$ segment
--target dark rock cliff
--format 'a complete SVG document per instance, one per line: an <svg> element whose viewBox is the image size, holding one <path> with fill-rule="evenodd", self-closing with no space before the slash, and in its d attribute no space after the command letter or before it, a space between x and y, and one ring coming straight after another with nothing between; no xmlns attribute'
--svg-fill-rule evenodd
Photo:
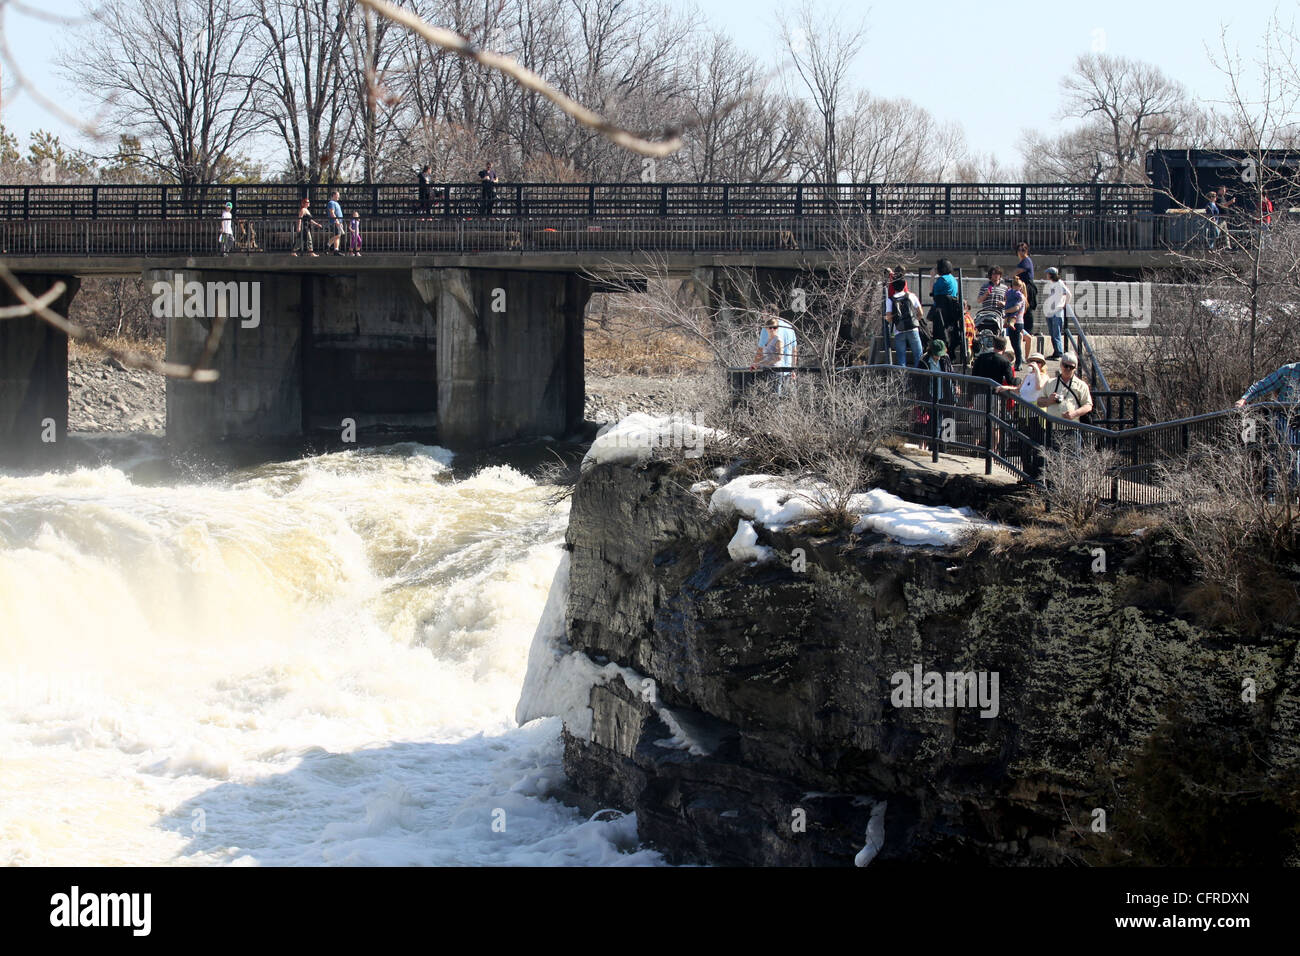
<svg viewBox="0 0 1300 956"><path fill-rule="evenodd" d="M565 732L565 766L573 787L595 803L637 812L640 835L672 860L732 864L850 864L868 842L883 843L874 862L1020 863L1295 863L1300 729L1300 662L1293 630L1251 639L1205 628L1177 612L1179 591L1193 578L1189 564L1159 536L1113 538L1067 547L999 553L901 546L877 535L820 539L759 529L760 542L776 549L776 560L751 567L728 558L737 516L707 513L707 501L667 464L599 466L586 473L574 493L568 537L571 557L566 627L568 644L600 665L612 662L647 678L643 690L618 679L591 687L591 739ZM983 717L979 707L895 707L892 675L920 671L997 673L997 714ZM669 738L684 727L697 747L672 747Z"/></svg>

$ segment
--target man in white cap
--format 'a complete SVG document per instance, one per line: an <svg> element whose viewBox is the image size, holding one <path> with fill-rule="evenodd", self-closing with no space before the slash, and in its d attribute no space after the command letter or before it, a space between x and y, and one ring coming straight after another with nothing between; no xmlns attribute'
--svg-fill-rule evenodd
<svg viewBox="0 0 1300 956"><path fill-rule="evenodd" d="M1065 317L1065 310L1072 298L1072 293L1060 278L1059 271L1056 267L1049 267L1046 271L1048 282L1044 307L1044 312L1047 316L1050 335L1053 347L1053 354L1047 357L1048 361L1060 360L1063 350L1062 333Z"/></svg>

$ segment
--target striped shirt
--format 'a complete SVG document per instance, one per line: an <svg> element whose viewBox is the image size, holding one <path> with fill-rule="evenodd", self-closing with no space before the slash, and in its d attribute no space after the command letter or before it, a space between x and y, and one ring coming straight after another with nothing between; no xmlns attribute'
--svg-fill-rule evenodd
<svg viewBox="0 0 1300 956"><path fill-rule="evenodd" d="M1287 404L1300 403L1300 362L1284 365L1263 379L1251 386L1241 398L1248 403L1262 396L1273 395L1275 401Z"/></svg>

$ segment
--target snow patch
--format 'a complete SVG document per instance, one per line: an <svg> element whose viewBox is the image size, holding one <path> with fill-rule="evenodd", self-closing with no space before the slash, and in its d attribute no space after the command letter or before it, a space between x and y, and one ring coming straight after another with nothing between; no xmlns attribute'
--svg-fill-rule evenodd
<svg viewBox="0 0 1300 956"><path fill-rule="evenodd" d="M855 866L862 867L869 865L883 847L884 843L884 816L888 801L880 801L875 804L869 817L866 832L866 843L854 858Z"/></svg>
<svg viewBox="0 0 1300 956"><path fill-rule="evenodd" d="M854 533L879 532L905 544L943 546L956 544L965 533L977 528L993 528L994 524L978 517L972 509L916 504L879 489L853 494L847 502L847 511L860 517L853 529ZM820 503L830 500L831 491L827 486L814 483L798 485L777 477L759 474L739 477L716 489L710 499L710 510L721 512L733 510L756 522L776 530L813 519ZM746 546L739 529L728 548Z"/></svg>
<svg viewBox="0 0 1300 956"><path fill-rule="evenodd" d="M679 448L685 450L687 457L700 457L707 441L725 437L723 432L703 426L701 414L685 415L656 416L638 412L602 427L583 459L582 467L611 462L644 462L651 458L656 448Z"/></svg>
<svg viewBox="0 0 1300 956"><path fill-rule="evenodd" d="M741 519L738 523L737 531L727 546L728 552L733 560L740 561L761 562L771 559L773 552L771 548L757 544L757 533L751 521Z"/></svg>

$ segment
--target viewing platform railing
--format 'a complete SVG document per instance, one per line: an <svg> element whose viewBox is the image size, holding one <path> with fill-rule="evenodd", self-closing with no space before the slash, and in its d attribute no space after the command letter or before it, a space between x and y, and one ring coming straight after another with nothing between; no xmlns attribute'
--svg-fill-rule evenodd
<svg viewBox="0 0 1300 956"><path fill-rule="evenodd" d="M1245 421L1278 423L1279 416L1297 416L1297 408L1274 403L1259 403L1244 410L1230 409L1179 420L1134 427L1116 427L1118 423L1072 422L1053 416L1014 395L998 394L992 380L966 375L880 365L835 369L835 375L904 375L902 422L895 431L899 436L928 445L933 463L944 453L983 459L985 474L993 474L995 468L1035 485L1044 481L1045 453L1071 444L1083 453L1114 452L1114 458L1099 495L1112 502L1146 505L1164 502L1170 495L1162 483L1163 475L1196 468L1198 450L1209 445L1241 444ZM1300 419L1285 427L1254 427L1248 432L1256 436L1262 481L1276 480L1269 470L1283 460L1294 475L1300 461ZM779 371L750 372L746 369L730 369L729 375L735 400L743 400L746 390L780 375ZM825 374L822 369L797 369L801 380L814 382Z"/></svg>

